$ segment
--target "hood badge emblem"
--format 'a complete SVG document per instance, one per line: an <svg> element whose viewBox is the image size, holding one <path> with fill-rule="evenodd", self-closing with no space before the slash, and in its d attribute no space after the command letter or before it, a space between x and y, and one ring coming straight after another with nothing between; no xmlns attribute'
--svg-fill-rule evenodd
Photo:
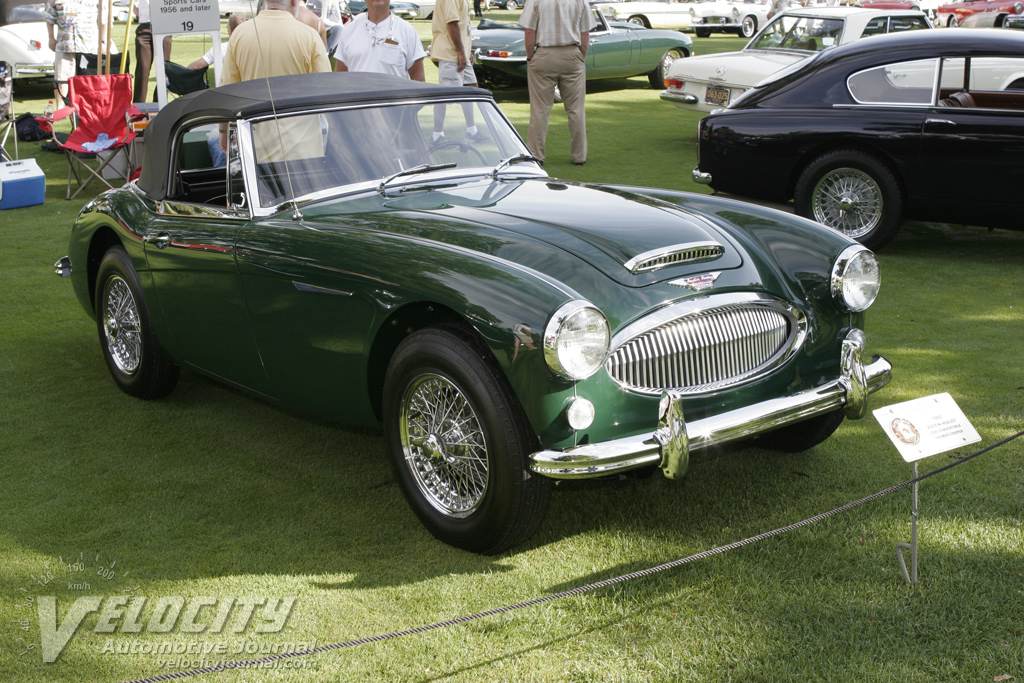
<svg viewBox="0 0 1024 683"><path fill-rule="evenodd" d="M719 272L706 273L701 275L673 280L668 284L684 288L688 288L694 291L699 292L709 289L713 286L716 280L721 274L720 270Z"/></svg>

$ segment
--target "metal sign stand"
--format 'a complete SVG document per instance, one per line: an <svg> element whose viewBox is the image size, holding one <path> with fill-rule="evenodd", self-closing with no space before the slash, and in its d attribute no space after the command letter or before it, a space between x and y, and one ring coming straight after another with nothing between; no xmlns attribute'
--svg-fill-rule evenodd
<svg viewBox="0 0 1024 683"><path fill-rule="evenodd" d="M919 512L918 461L924 458L980 441L980 436L949 394L943 393L888 406L872 411L875 418L883 428L905 461L913 463L911 543L896 543L896 552L903 577L912 585L918 582L918 532ZM909 550L911 558L909 572L903 550Z"/></svg>
<svg viewBox="0 0 1024 683"><path fill-rule="evenodd" d="M918 482L914 481L912 488L912 505L911 512L912 526L910 543L898 543L895 548L903 577L911 584L916 584L918 577L918 522L919 518L918 509L919 500L918 495ZM911 557L911 566L909 574L903 552L909 549ZM913 479L918 479L918 463L914 460L913 467Z"/></svg>

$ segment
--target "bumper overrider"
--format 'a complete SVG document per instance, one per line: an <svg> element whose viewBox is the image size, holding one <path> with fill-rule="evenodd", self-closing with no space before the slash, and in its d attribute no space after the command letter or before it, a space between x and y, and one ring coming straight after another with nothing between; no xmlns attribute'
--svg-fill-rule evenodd
<svg viewBox="0 0 1024 683"><path fill-rule="evenodd" d="M852 329L842 343L840 378L823 385L789 396L770 399L753 405L687 423L682 408L681 396L671 391L664 392L659 405L658 428L653 432L600 443L583 445L559 451L540 451L530 455L530 469L535 473L554 478L569 479L598 477L654 465L658 466L667 478L678 479L686 474L690 452L743 439L842 408L849 419L860 419L868 413L868 396L886 385L891 379L891 363L877 355L866 365L861 361L866 337L860 329Z"/></svg>

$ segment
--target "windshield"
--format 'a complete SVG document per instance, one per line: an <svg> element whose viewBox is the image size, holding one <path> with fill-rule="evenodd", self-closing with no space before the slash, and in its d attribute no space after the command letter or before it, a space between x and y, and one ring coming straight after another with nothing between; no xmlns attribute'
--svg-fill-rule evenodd
<svg viewBox="0 0 1024 683"><path fill-rule="evenodd" d="M374 106L297 115L252 124L252 136L259 201L262 207L276 206L293 196L297 199L317 194L331 194L335 188L370 183L376 188L383 179L421 165L437 166L453 164L438 172L449 175L465 169L482 169L481 173L488 173L505 158L529 152L513 129L491 101L467 101L448 104L421 103L389 106ZM430 177L430 172L392 181L389 186L423 182ZM445 137L434 140L435 121L440 122ZM466 133L470 122L477 127L476 136Z"/></svg>
<svg viewBox="0 0 1024 683"><path fill-rule="evenodd" d="M817 52L838 44L841 36L844 24L843 19L796 16L782 16L767 27L747 49L787 49Z"/></svg>

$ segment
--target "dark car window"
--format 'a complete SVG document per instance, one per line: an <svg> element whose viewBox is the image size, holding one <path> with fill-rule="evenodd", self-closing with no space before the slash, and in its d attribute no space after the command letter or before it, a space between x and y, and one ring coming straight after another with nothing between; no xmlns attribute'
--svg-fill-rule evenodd
<svg viewBox="0 0 1024 683"><path fill-rule="evenodd" d="M848 78L847 85L854 100L863 104L871 104L930 105L933 101L933 91L939 59L928 59L890 64L869 69L856 73Z"/></svg>

